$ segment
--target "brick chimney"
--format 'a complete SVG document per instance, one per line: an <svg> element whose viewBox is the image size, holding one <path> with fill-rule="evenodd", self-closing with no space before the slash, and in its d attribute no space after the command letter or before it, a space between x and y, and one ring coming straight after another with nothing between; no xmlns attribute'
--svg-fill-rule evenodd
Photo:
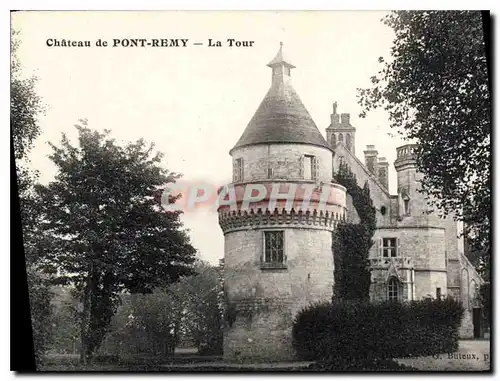
<svg viewBox="0 0 500 381"><path fill-rule="evenodd" d="M374 145L368 145L367 144L365 152L364 150L365 160L365 164L368 169L374 176L378 178L378 160L377 162L378 151L376 150Z"/></svg>
<svg viewBox="0 0 500 381"><path fill-rule="evenodd" d="M385 157L381 157L379 158L378 159L378 178L382 185L388 190L389 189L388 182L389 184L388 173L389 163Z"/></svg>
<svg viewBox="0 0 500 381"><path fill-rule="evenodd" d="M350 113L341 113L340 116L341 121L341 125L346 126L350 126Z"/></svg>

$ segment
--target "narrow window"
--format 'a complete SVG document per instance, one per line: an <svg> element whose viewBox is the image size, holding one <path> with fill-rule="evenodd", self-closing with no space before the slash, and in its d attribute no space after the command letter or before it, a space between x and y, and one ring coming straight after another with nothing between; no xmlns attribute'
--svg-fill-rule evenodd
<svg viewBox="0 0 500 381"><path fill-rule="evenodd" d="M267 178L270 179L271 179L273 175L273 171L272 168L267 168Z"/></svg>
<svg viewBox="0 0 500 381"><path fill-rule="evenodd" d="M333 133L331 137L331 143L332 147L335 147L336 145L336 135Z"/></svg>
<svg viewBox="0 0 500 381"><path fill-rule="evenodd" d="M303 165L304 165L303 169L304 179L309 180L313 179L312 178L312 168L313 156L306 155L304 156Z"/></svg>
<svg viewBox="0 0 500 381"><path fill-rule="evenodd" d="M338 138L339 142L343 142L343 134L341 133L340 132Z"/></svg>
<svg viewBox="0 0 500 381"><path fill-rule="evenodd" d="M351 136L348 132L346 135L346 145L348 150L351 151L352 143Z"/></svg>
<svg viewBox="0 0 500 381"><path fill-rule="evenodd" d="M441 300L441 288L436 288L436 298L437 300Z"/></svg>
<svg viewBox="0 0 500 381"><path fill-rule="evenodd" d="M311 176L313 180L317 180L319 176L319 161L317 157L313 156L311 162Z"/></svg>
<svg viewBox="0 0 500 381"><path fill-rule="evenodd" d="M238 158L234 160L233 177L234 182L238 182L243 181L243 158Z"/></svg>
<svg viewBox="0 0 500 381"><path fill-rule="evenodd" d="M388 300L391 301L398 301L399 297L399 283L396 278L395 279L394 277L390 279L388 285Z"/></svg>
<svg viewBox="0 0 500 381"><path fill-rule="evenodd" d="M405 214L408 215L410 214L409 201L409 199L407 198L405 199L404 200L404 206Z"/></svg>

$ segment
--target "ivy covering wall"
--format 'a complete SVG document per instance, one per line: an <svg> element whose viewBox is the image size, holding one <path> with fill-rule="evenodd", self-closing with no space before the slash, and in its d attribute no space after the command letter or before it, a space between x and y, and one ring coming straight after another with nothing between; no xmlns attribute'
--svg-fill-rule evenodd
<svg viewBox="0 0 500 381"><path fill-rule="evenodd" d="M335 267L334 274L335 281L334 292L334 300L369 300L370 274L368 257L370 248L374 243L372 239L376 228L376 220L375 209L370 194L367 181L362 188L358 185L356 177L351 171L347 164L342 163L334 175L335 181L346 188L348 194L352 197L354 206L360 219L360 223L356 224L345 221L341 223L333 234L333 243L332 247Z"/></svg>

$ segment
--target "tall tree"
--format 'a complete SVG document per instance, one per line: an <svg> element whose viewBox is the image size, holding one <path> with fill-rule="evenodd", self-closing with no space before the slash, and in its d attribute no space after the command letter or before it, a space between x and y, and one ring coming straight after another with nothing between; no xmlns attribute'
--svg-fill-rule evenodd
<svg viewBox="0 0 500 381"><path fill-rule="evenodd" d="M38 186L37 190L41 200L43 220L40 228L51 238L50 247L44 247L45 270L58 273L54 281L63 284L73 284L80 298L81 326L81 363L90 361L95 350L100 346L119 301L119 294L124 291L132 293L151 293L154 288L168 285L180 278L191 274L196 251L192 246L179 218L180 212L167 212L161 209L155 198L158 191L177 179L178 175L167 171L160 166L162 154L153 152L154 146L141 140L121 146L109 137L110 131L99 133L88 128L86 121L76 126L79 134L79 145L74 147L64 133L59 147L51 143L53 151L50 157L59 170L54 180L47 186Z"/></svg>
<svg viewBox="0 0 500 381"><path fill-rule="evenodd" d="M32 76L27 77L23 75L20 62L17 53L20 42L17 37L17 32L11 30L11 84L10 113L11 130L17 178L26 268L27 275L34 348L37 367L39 366L50 339L50 311L50 300L51 296L48 285L38 269L39 259L36 248L38 242L42 240L42 236L37 235L35 231L38 221L37 202L34 187L39 173L29 168L29 154L40 131L38 116L43 113L44 109L42 102L36 91L36 77Z"/></svg>
<svg viewBox="0 0 500 381"><path fill-rule="evenodd" d="M418 169L424 174L423 189L430 197L433 208L451 215L464 222L467 235L471 236L475 250L482 252L485 257L483 261L489 263L491 210L490 143L491 116L490 91L482 15L477 11L393 11L383 21L395 32L390 59L378 58L383 68L371 78L373 87L359 90L359 102L363 109L362 118L371 109L382 107L388 112L391 125L405 137L418 143Z"/></svg>

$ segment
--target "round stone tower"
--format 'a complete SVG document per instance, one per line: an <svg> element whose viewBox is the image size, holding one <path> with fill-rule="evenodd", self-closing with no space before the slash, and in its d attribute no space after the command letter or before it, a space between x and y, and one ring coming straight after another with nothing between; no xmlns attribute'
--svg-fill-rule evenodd
<svg viewBox="0 0 500 381"><path fill-rule="evenodd" d="M272 70L272 85L239 140L230 152L233 162L233 182L224 188L230 202L219 207L219 222L225 236L224 282L226 326L224 332L224 359L228 361L276 361L293 360L295 356L292 345L292 333L293 319L300 310L313 302L330 301L333 293L333 275L332 234L338 222L346 217L346 189L332 181L332 150L319 131L291 84L290 71L294 66L284 57L281 46L278 54L268 65Z"/></svg>

